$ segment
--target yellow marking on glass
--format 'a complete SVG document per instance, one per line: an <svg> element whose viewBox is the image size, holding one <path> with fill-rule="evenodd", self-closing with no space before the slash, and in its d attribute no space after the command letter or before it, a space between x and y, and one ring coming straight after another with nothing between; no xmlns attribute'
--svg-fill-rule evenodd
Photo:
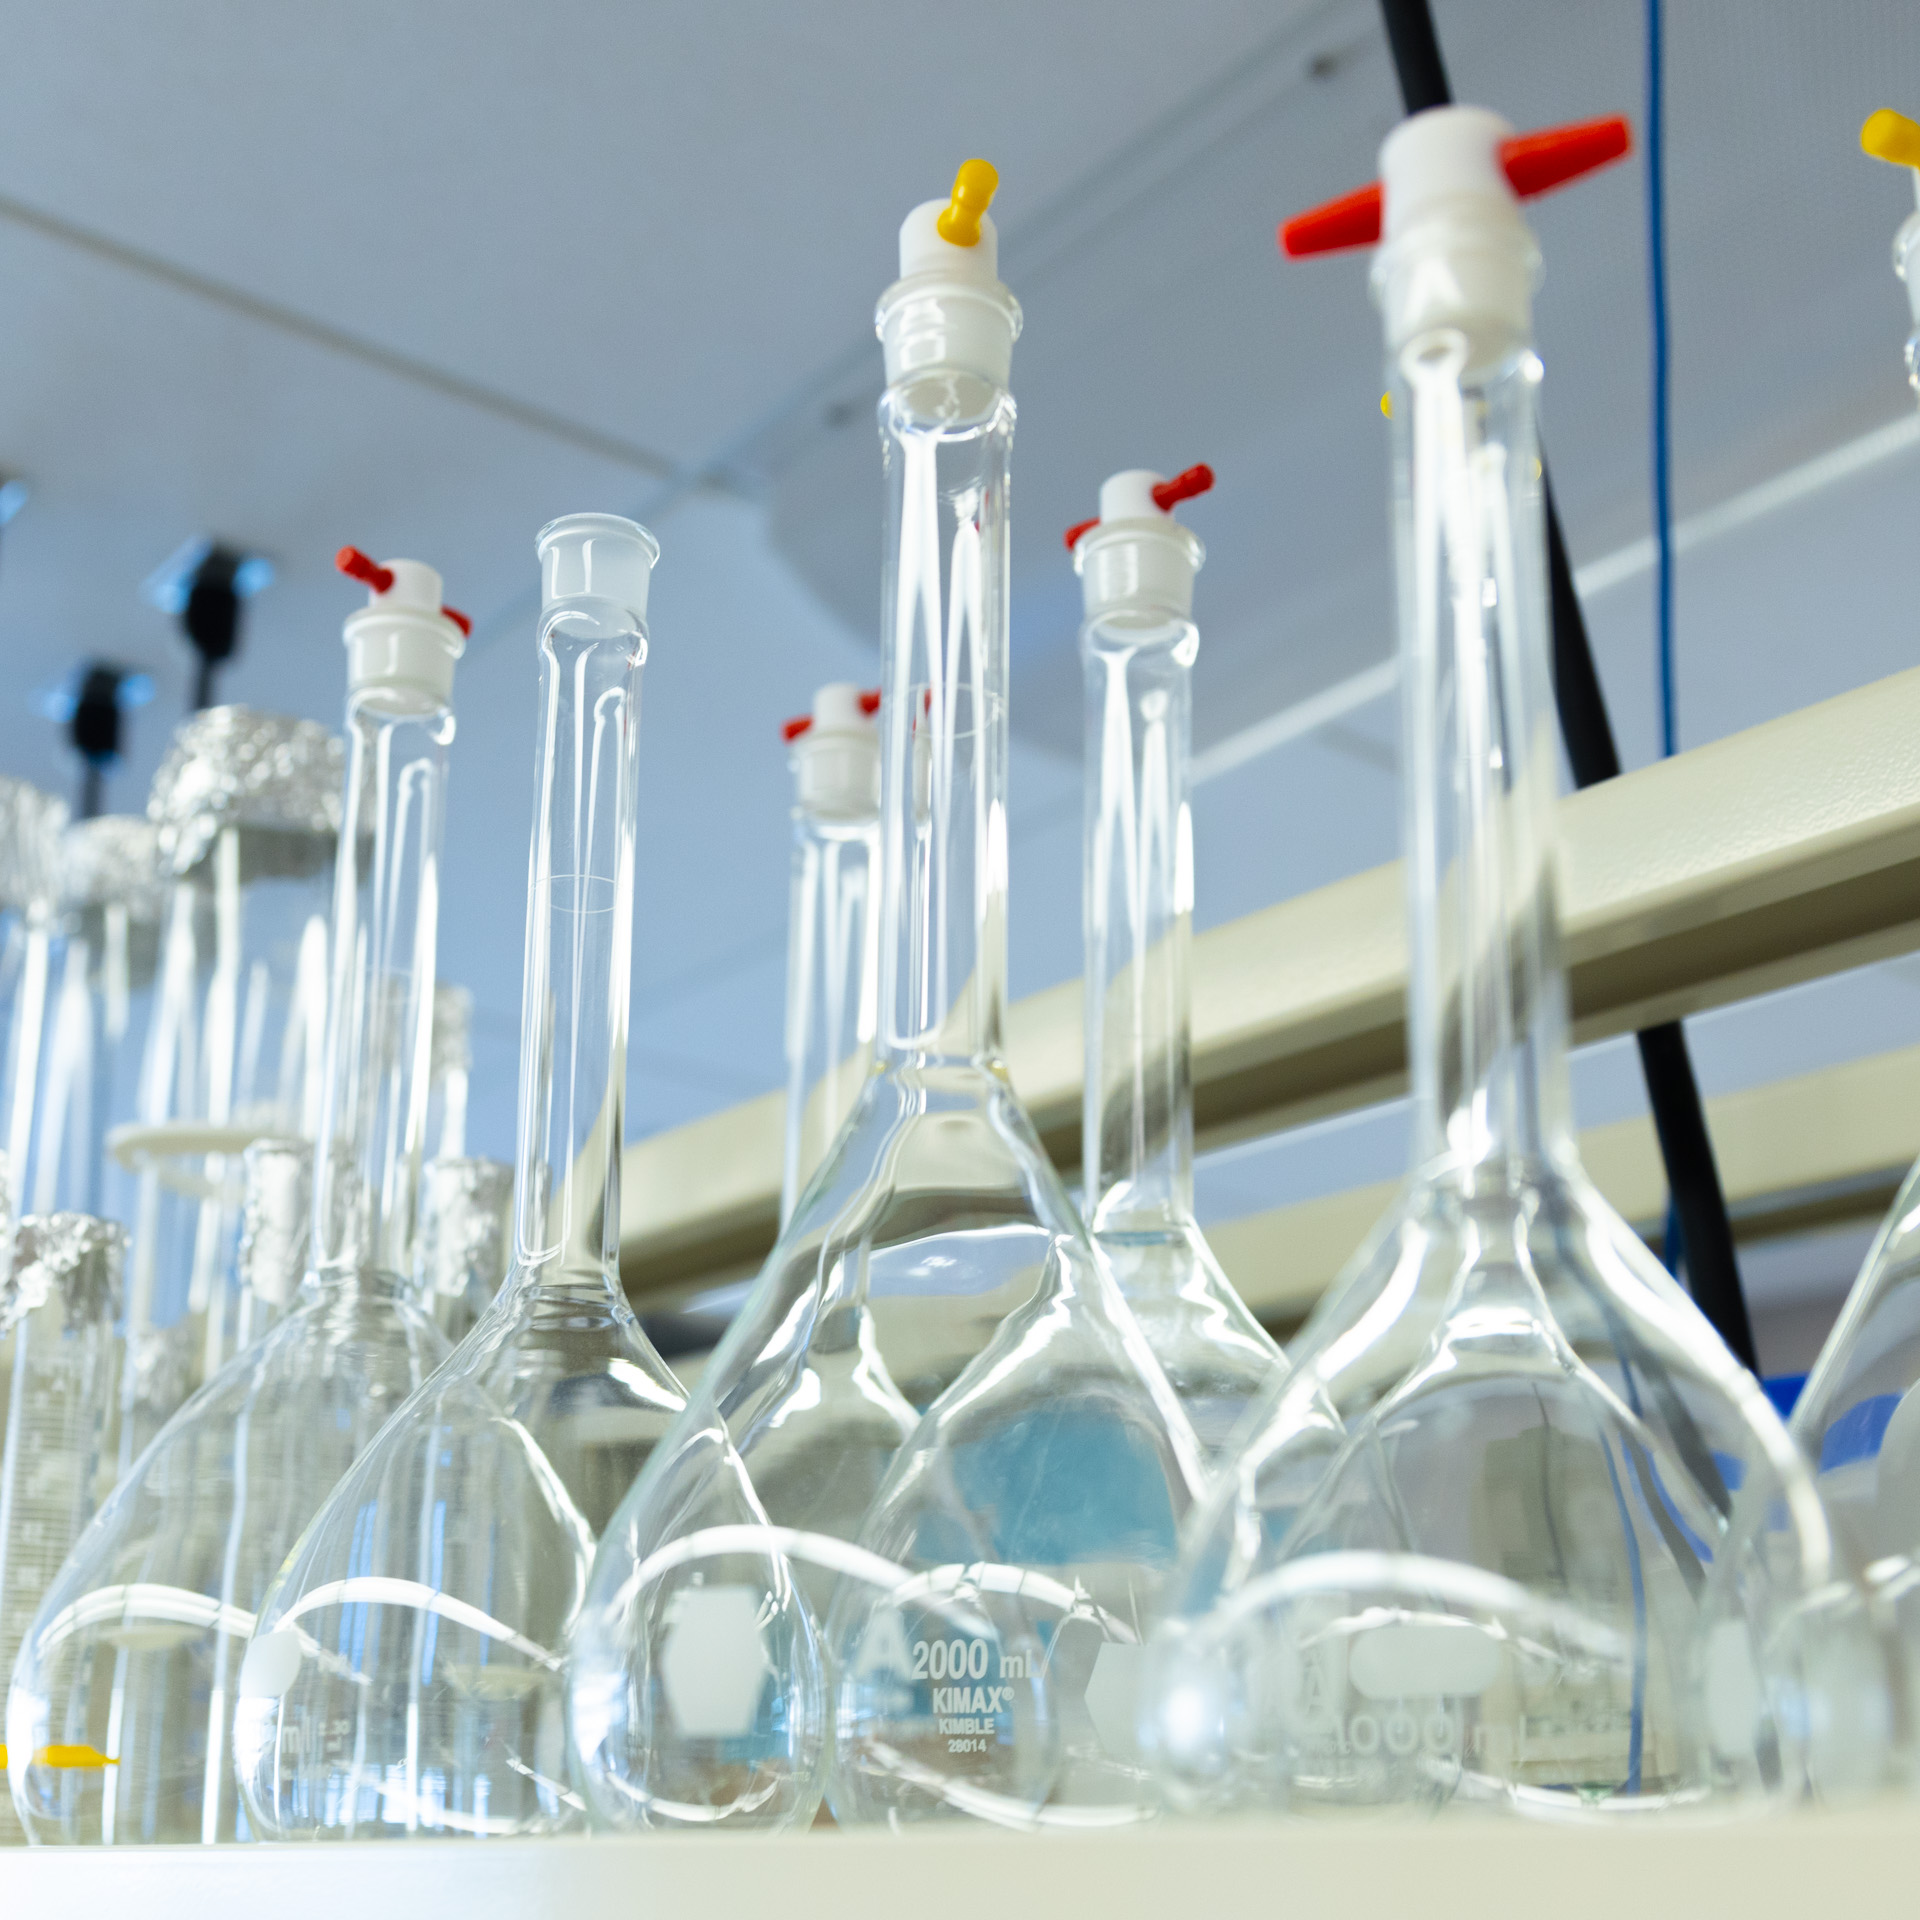
<svg viewBox="0 0 1920 1920"><path fill-rule="evenodd" d="M1379 404L1382 417L1390 420L1392 416L1391 398L1390 391L1383 391Z"/></svg>
<svg viewBox="0 0 1920 1920"><path fill-rule="evenodd" d="M986 160L975 158L963 162L956 175L949 206L938 217L935 228L941 237L956 246L972 247L980 241L982 218L989 209L998 185L997 170Z"/></svg>
<svg viewBox="0 0 1920 1920"><path fill-rule="evenodd" d="M54 1743L41 1748L35 1756L35 1763L57 1770L93 1770L119 1764L117 1760L106 1755L90 1744L68 1744Z"/></svg>

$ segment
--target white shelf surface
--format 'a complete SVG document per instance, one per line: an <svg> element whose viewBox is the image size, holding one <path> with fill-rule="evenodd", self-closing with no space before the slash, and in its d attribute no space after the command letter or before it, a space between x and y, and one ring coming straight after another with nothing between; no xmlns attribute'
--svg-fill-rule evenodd
<svg viewBox="0 0 1920 1920"><path fill-rule="evenodd" d="M1920 1840L1920 1804L1896 1803L1836 1813L1789 1813L1713 1824L1685 1816L1637 1818L1604 1829L1475 1819L1174 1823L1095 1834L1025 1836L967 1827L907 1835L814 1833L764 1838L699 1835L530 1842L359 1843L300 1848L10 1849L0 1854L0 1913L55 1920L383 1920L390 1914L412 1920L719 1920L748 1913L770 1920L1079 1920L1183 1920L1183 1915L1392 1916L1394 1920L1483 1920L1510 1913L1562 1920L1803 1920L1912 1911Z"/></svg>

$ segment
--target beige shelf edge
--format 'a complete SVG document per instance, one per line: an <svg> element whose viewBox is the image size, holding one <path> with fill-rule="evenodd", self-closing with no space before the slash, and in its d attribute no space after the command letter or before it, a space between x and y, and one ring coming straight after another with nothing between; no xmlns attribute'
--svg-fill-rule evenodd
<svg viewBox="0 0 1920 1920"><path fill-rule="evenodd" d="M1911 1047L1710 1099L1706 1112L1737 1238L1744 1244L1821 1225L1878 1218L1920 1150L1920 1047ZM1276 1326L1303 1318L1391 1201L1399 1184L1389 1180L1209 1226L1208 1237L1227 1274L1258 1315ZM1651 1121L1638 1118L1586 1131L1581 1138L1582 1161L1602 1192L1630 1222L1657 1230L1666 1204L1665 1178Z"/></svg>
<svg viewBox="0 0 1920 1920"><path fill-rule="evenodd" d="M1199 1902L1218 1915L1418 1915L1423 1920L1476 1920L1511 1912L1550 1912L1556 1920L1804 1919L1810 1912L1897 1913L1909 1907L1920 1819L1910 1803L1826 1813L1782 1812L1761 1820L1637 1815L1604 1826L1526 1823L1483 1817L1173 1823L1036 1837L947 1824L896 1835L873 1831L764 1837L702 1834L626 1839L363 1842L300 1847L9 1849L0 1870L9 1910L23 1916L133 1914L148 1920L339 1920L341 1914L459 1916L461 1920L700 1920L765 1912L790 1920L973 1920L988 1909L1005 1920L1162 1920Z"/></svg>
<svg viewBox="0 0 1920 1920"><path fill-rule="evenodd" d="M1563 918L1577 1038L1590 1041L1920 947L1920 669L1914 669L1567 798L1561 808ZM1399 865L1394 862L1197 935L1194 944L1194 1077L1197 1132L1203 1145L1219 1145L1374 1102L1403 1084L1405 957ZM771 1243L777 1217L783 1099L777 1092L632 1146L624 1163L622 1265L636 1297L751 1265ZM1008 1065L1049 1148L1064 1169L1077 1163L1081 1057L1079 986L1074 981L1015 1004L1008 1017Z"/></svg>

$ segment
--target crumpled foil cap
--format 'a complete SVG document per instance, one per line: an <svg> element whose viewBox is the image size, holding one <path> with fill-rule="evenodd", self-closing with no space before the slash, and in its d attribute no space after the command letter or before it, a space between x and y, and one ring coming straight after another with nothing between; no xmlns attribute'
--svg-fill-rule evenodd
<svg viewBox="0 0 1920 1920"><path fill-rule="evenodd" d="M456 1298L476 1289L488 1300L498 1291L511 1260L514 1169L503 1163L480 1157L443 1157L428 1163L422 1170L422 1249L423 1293Z"/></svg>
<svg viewBox="0 0 1920 1920"><path fill-rule="evenodd" d="M176 876L191 871L224 826L235 825L297 834L338 836L345 762L343 742L316 723L234 705L202 710L176 731L150 791L147 814L159 832L162 859Z"/></svg>
<svg viewBox="0 0 1920 1920"><path fill-rule="evenodd" d="M58 1294L67 1326L112 1324L120 1313L122 1265L130 1236L119 1224L76 1211L22 1216L15 1233L11 1270L0 1288L0 1331L5 1331Z"/></svg>
<svg viewBox="0 0 1920 1920"><path fill-rule="evenodd" d="M129 1377L125 1390L134 1405L167 1415L191 1394L196 1364L201 1356L190 1322L184 1319L172 1326L140 1328L129 1341L123 1363Z"/></svg>
<svg viewBox="0 0 1920 1920"><path fill-rule="evenodd" d="M136 815L104 815L69 826L61 852L61 888L63 905L74 911L93 906L123 905L134 920L157 922L163 915L166 897L166 877L160 861L159 830L151 821Z"/></svg>
<svg viewBox="0 0 1920 1920"><path fill-rule="evenodd" d="M437 981L434 990L430 1055L430 1080L439 1081L450 1072L470 1072L472 1063L471 1044L472 995L466 988Z"/></svg>
<svg viewBox="0 0 1920 1920"><path fill-rule="evenodd" d="M311 1142L287 1137L270 1137L254 1141L244 1151L244 1196L237 1262L240 1281L258 1297L274 1305L284 1304L298 1287L306 1271L311 1237L314 1151Z"/></svg>
<svg viewBox="0 0 1920 1920"><path fill-rule="evenodd" d="M57 904L60 896L60 843L70 815L66 803L21 780L0 776L0 905L20 909Z"/></svg>

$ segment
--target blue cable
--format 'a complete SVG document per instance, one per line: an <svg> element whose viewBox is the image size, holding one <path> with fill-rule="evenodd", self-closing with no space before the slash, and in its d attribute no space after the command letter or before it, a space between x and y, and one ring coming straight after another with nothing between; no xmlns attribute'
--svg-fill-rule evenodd
<svg viewBox="0 0 1920 1920"><path fill-rule="evenodd" d="M1657 549L1657 651L1662 758L1678 751L1674 666L1674 588L1669 381L1670 351L1667 292L1664 175L1662 0L1646 0L1646 176L1652 359L1652 409L1651 426L1654 529Z"/></svg>

